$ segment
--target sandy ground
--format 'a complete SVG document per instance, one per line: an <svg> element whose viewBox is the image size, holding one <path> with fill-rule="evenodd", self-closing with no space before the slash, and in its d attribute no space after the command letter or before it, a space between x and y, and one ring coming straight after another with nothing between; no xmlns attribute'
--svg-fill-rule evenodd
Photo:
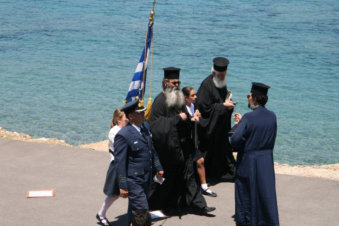
<svg viewBox="0 0 339 226"><path fill-rule="evenodd" d="M80 145L77 147L83 148L99 151L108 151L108 140L104 140L104 141L92 143Z"/></svg>
<svg viewBox="0 0 339 226"><path fill-rule="evenodd" d="M69 144L68 144L63 140L59 140L55 138L35 138L29 135L23 133L11 132L6 130L1 127L0 128L0 138L4 138L8 139L24 141L31 142L43 143L54 144L64 145L69 146L73 146Z"/></svg>
<svg viewBox="0 0 339 226"><path fill-rule="evenodd" d="M301 165L291 166L287 164L283 164L275 163L275 171L277 174L281 174L297 176L308 177L315 177L333 180L339 180L339 163L327 165L311 165L313 166ZM54 138L35 138L23 133L11 132L4 129L0 127L0 138L5 138L9 139L25 141L43 143L64 145L69 146L73 146L69 144L62 140L58 140ZM108 139L103 141L94 143L80 145L76 147L93 150L100 151L108 151Z"/></svg>

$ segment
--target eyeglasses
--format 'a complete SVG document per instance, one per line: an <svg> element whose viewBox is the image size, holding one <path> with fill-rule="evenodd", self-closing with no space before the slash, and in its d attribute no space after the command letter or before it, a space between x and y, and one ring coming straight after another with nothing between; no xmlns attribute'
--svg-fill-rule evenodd
<svg viewBox="0 0 339 226"><path fill-rule="evenodd" d="M197 94L192 94L191 97L193 97L197 96Z"/></svg>
<svg viewBox="0 0 339 226"><path fill-rule="evenodd" d="M180 81L176 81L171 83L174 85L180 85L182 83Z"/></svg>

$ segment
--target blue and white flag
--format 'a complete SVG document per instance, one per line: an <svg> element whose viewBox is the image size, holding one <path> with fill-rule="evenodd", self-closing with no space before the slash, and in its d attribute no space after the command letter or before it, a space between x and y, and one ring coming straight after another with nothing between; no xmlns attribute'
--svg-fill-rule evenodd
<svg viewBox="0 0 339 226"><path fill-rule="evenodd" d="M139 62L137 66L133 77L129 87L127 95L125 101L127 103L134 99L138 98L142 101L145 90L145 88L147 69L147 65L150 51L153 29L152 30L153 23L150 22L148 25L148 30L144 48L141 55ZM146 48L146 52L145 54L145 50Z"/></svg>

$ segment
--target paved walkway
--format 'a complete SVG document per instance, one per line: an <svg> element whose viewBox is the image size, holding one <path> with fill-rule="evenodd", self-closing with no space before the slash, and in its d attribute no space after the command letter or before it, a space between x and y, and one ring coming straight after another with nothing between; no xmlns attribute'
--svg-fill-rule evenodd
<svg viewBox="0 0 339 226"><path fill-rule="evenodd" d="M98 225L95 216L105 197L102 190L106 172L110 159L108 153L56 145L24 142L4 139L0 139L0 226L27 225L31 226L48 225ZM281 225L312 226L339 225L339 182L321 179L278 175L276 180L280 220ZM152 224L165 226L190 225L198 226L211 225L235 225L232 218L234 211L234 185L230 183L222 183L213 187L214 191L218 193L218 198L207 197L208 205L217 207L214 217L205 217L193 215L186 215L181 218L174 217ZM126 225L127 200L119 198L108 211L108 218L112 221L112 225ZM55 198L38 198L26 199L26 190L40 190L42 189L56 189L56 194Z"/></svg>

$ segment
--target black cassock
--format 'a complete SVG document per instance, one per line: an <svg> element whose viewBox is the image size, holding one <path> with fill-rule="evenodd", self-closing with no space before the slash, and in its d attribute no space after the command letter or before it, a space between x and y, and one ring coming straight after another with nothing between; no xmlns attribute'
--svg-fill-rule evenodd
<svg viewBox="0 0 339 226"><path fill-rule="evenodd" d="M151 210L174 208L190 207L194 209L201 209L206 207L206 202L201 193L200 187L198 184L193 164L193 157L195 153L194 145L191 136L191 124L189 120L183 121L178 114L183 111L183 107L179 109L167 107L165 93L160 93L156 98L152 106L152 112L149 121L151 129L153 142L161 163L164 169L165 182L161 185L154 183L151 191L149 195L149 206Z"/></svg>
<svg viewBox="0 0 339 226"><path fill-rule="evenodd" d="M279 220L275 184L275 178L273 158L273 152L277 131L277 123L275 114L264 107L260 106L253 111L244 115L231 138L231 144L239 149L238 156L235 184L235 218L238 224L247 224L253 226L279 226Z"/></svg>
<svg viewBox="0 0 339 226"><path fill-rule="evenodd" d="M224 176L226 178L233 179L235 172L235 161L232 152L232 148L229 142L228 133L231 128L231 118L233 110L226 109L223 105L227 95L227 87L221 88L216 87L213 82L213 75L209 75L202 83L197 94L198 98L197 101L197 105L202 117L200 121L199 133L200 149L205 154L205 163L206 177L211 178L219 178Z"/></svg>

